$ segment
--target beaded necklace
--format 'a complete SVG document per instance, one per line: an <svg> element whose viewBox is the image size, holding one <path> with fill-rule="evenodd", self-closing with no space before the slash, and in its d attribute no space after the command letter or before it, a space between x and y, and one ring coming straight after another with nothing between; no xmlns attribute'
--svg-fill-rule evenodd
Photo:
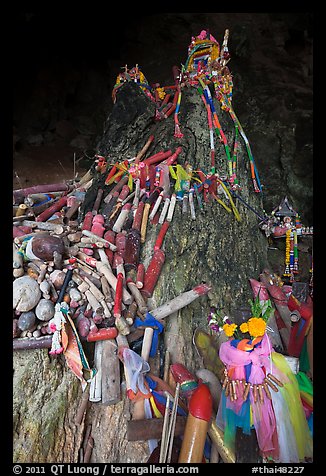
<svg viewBox="0 0 326 476"><path fill-rule="evenodd" d="M285 270L283 274L284 277L291 277L290 264L291 244L291 229L288 229L286 232L286 239L285 258Z"/></svg>

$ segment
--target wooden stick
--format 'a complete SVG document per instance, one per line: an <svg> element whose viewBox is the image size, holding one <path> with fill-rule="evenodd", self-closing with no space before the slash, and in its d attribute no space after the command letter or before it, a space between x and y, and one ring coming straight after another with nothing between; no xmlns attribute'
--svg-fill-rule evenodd
<svg viewBox="0 0 326 476"><path fill-rule="evenodd" d="M189 203L190 207L191 217L193 220L196 220L196 215L194 205L194 193L192 189L189 194Z"/></svg>
<svg viewBox="0 0 326 476"><path fill-rule="evenodd" d="M99 248L98 252L101 262L106 266L112 271L112 268L108 258L105 251L106 250L100 249Z"/></svg>
<svg viewBox="0 0 326 476"><path fill-rule="evenodd" d="M102 364L103 344L104 340L95 342L94 361L94 365L97 371L90 384L90 388L89 401L94 402L100 402L102 397Z"/></svg>
<svg viewBox="0 0 326 476"><path fill-rule="evenodd" d="M135 164L139 163L139 162L147 151L154 139L154 135L150 135L149 139L147 141L143 147L140 151L135 158Z"/></svg>
<svg viewBox="0 0 326 476"><path fill-rule="evenodd" d="M145 330L143 340L141 353L141 357L147 362L148 362L150 350L151 347L154 330L153 328L147 327ZM145 418L145 414L144 401L142 398L141 400L135 401L133 411L133 419L137 420L139 419L143 419Z"/></svg>
<svg viewBox="0 0 326 476"><path fill-rule="evenodd" d="M273 375L270 372L269 374L268 372L267 377L279 386L283 387L283 383Z"/></svg>
<svg viewBox="0 0 326 476"><path fill-rule="evenodd" d="M117 352L118 348L117 344L114 338L109 340L102 341L102 357L101 364L102 386L102 404L107 405L111 405L115 404L121 400L120 393L120 363ZM97 345L98 343L94 344Z"/></svg>
<svg viewBox="0 0 326 476"><path fill-rule="evenodd" d="M165 461L166 450L167 434L169 422L169 414L170 410L169 409L170 399L170 395L168 392L167 396L165 408L164 419L162 431L161 444L160 450L159 463L164 463Z"/></svg>
<svg viewBox="0 0 326 476"><path fill-rule="evenodd" d="M87 300L96 314L104 315L104 310L103 308L92 292L89 289L85 291L85 295Z"/></svg>
<svg viewBox="0 0 326 476"><path fill-rule="evenodd" d="M141 353L141 357L147 362L148 362L150 351L152 343L153 333L154 335L154 329L150 327L146 327L145 332L144 330L144 335Z"/></svg>
<svg viewBox="0 0 326 476"><path fill-rule="evenodd" d="M156 214L157 211L160 205L163 198L163 190L158 197L152 210L149 216L149 219L152 220Z"/></svg>
<svg viewBox="0 0 326 476"><path fill-rule="evenodd" d="M178 296L170 301L155 309L150 311L152 316L159 320L163 319L173 313L186 306L196 299L200 296L208 293L211 289L211 287L205 284L197 286L191 290L183 293Z"/></svg>
<svg viewBox="0 0 326 476"><path fill-rule="evenodd" d="M147 224L149 215L149 211L151 206L149 203L145 203L142 218L141 227L140 231L141 235L141 242L142 244L145 243L146 239Z"/></svg>
<svg viewBox="0 0 326 476"><path fill-rule="evenodd" d="M174 192L171 197L171 198L168 211L167 214L166 221L171 222L173 217L176 201L176 195Z"/></svg>
<svg viewBox="0 0 326 476"><path fill-rule="evenodd" d="M75 204L70 207L66 213L63 220L66 225L69 221L70 221L72 217L78 210L82 202L78 200L77 200Z"/></svg>
<svg viewBox="0 0 326 476"><path fill-rule="evenodd" d="M82 395L79 408L78 409L75 420L75 424L78 425L80 425L83 419L84 414L87 409L88 401L89 401L90 385L87 385L87 386Z"/></svg>
<svg viewBox="0 0 326 476"><path fill-rule="evenodd" d="M115 318L115 325L119 333L123 335L129 335L131 331L129 325L124 317L125 316L120 315L120 316Z"/></svg>
<svg viewBox="0 0 326 476"><path fill-rule="evenodd" d="M209 436L217 448L220 455L224 463L235 463L235 456L234 452L229 449L229 448L225 446L224 441L224 435L222 431L217 425L215 419L211 420L210 425L208 431Z"/></svg>
<svg viewBox="0 0 326 476"><path fill-rule="evenodd" d="M141 180L137 179L135 181L135 193L133 201L132 208L133 210L137 209L138 205L139 205L140 191L140 181Z"/></svg>
<svg viewBox="0 0 326 476"><path fill-rule="evenodd" d="M127 286L129 290L133 296L137 304L139 311L141 314L145 314L148 310L148 308L143 296L142 295L140 291L137 287L135 283L131 280L127 279Z"/></svg>
<svg viewBox="0 0 326 476"><path fill-rule="evenodd" d="M127 422L127 441L146 441L152 439L160 439L162 435L164 420L163 418L154 418L150 419L136 420L131 420ZM175 436L183 436L186 422L186 416L177 416L176 419L175 432Z"/></svg>
<svg viewBox="0 0 326 476"><path fill-rule="evenodd" d="M53 224L49 222L38 222L27 220L23 220L25 221L22 221L21 225L29 227L34 229L35 228L42 230L50 231L54 231L57 234L61 234L64 230L63 226L57 224Z"/></svg>
<svg viewBox="0 0 326 476"><path fill-rule="evenodd" d="M92 436L89 436L88 441L87 439L86 449L84 454L84 458L83 463L88 463L90 460L92 453L94 445L94 440Z"/></svg>
<svg viewBox="0 0 326 476"><path fill-rule="evenodd" d="M166 461L168 464L171 460L173 444L175 432L176 419L178 402L179 396L180 387L180 383L177 383L176 390L174 398L173 406L171 416L171 422L169 426L169 430L168 437L169 445L167 457Z"/></svg>
<svg viewBox="0 0 326 476"><path fill-rule="evenodd" d="M43 349L50 349L52 345L52 341L53 335L48 335L50 336L44 336L36 338L17 338L13 339L13 350L20 350Z"/></svg>
<svg viewBox="0 0 326 476"><path fill-rule="evenodd" d="M212 403L208 387L202 384L193 393L189 403L189 411L186 424L183 441L178 460L178 463L201 463L203 458L204 446L209 426L209 422L211 418L212 408ZM199 394L203 392L203 396Z"/></svg>
<svg viewBox="0 0 326 476"><path fill-rule="evenodd" d="M117 282L117 278L109 268L101 262L97 261L97 265L96 266L98 271L103 274L109 283L112 288L116 291ZM129 294L125 287L123 287L122 300L124 304L129 305L133 301L133 297Z"/></svg>
<svg viewBox="0 0 326 476"><path fill-rule="evenodd" d="M270 392L268 388L268 386L266 382L265 383L264 381L262 385L268 398L271 400L272 400L272 397Z"/></svg>
<svg viewBox="0 0 326 476"><path fill-rule="evenodd" d="M102 238L88 230L82 230L83 235L84 235L94 240L94 243L99 242L101 242L107 245L112 251L116 251L117 247L108 241L103 238Z"/></svg>
<svg viewBox="0 0 326 476"><path fill-rule="evenodd" d="M168 211L170 203L170 199L169 198L165 198L163 208L160 215L158 224L163 224L165 220L166 215Z"/></svg>
<svg viewBox="0 0 326 476"><path fill-rule="evenodd" d="M170 354L168 350L165 351L164 366L164 374L163 379L167 384L169 380L169 376L170 360Z"/></svg>
<svg viewBox="0 0 326 476"><path fill-rule="evenodd" d="M102 290L104 297L105 300L108 305L109 309L111 306L112 309L112 304L114 301L111 293L111 289L109 284L105 276L101 276L101 278L100 278Z"/></svg>
<svg viewBox="0 0 326 476"><path fill-rule="evenodd" d="M268 379L266 378L265 377L264 382L276 392L278 392L278 388Z"/></svg>

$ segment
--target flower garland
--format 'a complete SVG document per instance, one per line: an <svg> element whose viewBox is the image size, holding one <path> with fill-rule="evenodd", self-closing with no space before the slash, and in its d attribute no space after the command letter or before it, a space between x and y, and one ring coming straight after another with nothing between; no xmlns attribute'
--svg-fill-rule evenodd
<svg viewBox="0 0 326 476"><path fill-rule="evenodd" d="M216 332L224 332L229 339L220 345L219 356L225 367L222 382L222 393L216 418L217 425L224 433L224 444L234 451L237 428L241 429L244 434L248 434L255 430L260 451L265 461L288 463L300 462L312 457L312 439L301 402L299 389L297 381L284 356L274 351L266 331L268 319L273 310L270 301L260 301L258 295L255 300L249 300L252 316L239 326L231 321L227 315L223 317L215 308L211 308L208 318L209 327Z"/></svg>
<svg viewBox="0 0 326 476"><path fill-rule="evenodd" d="M226 336L230 338L232 337L240 340L244 339L247 341L261 337L266 333L267 321L273 311L272 305L270 300L264 301L260 301L258 295L255 300L249 300L251 308L252 316L248 320L239 326L231 321L228 316L221 317L221 315L216 308L212 308L208 317L208 326L214 331L218 333L224 332Z"/></svg>
<svg viewBox="0 0 326 476"><path fill-rule="evenodd" d="M290 267L290 263L291 245L291 229L288 229L286 232L286 239L285 258L285 270L283 274L284 277L291 277Z"/></svg>

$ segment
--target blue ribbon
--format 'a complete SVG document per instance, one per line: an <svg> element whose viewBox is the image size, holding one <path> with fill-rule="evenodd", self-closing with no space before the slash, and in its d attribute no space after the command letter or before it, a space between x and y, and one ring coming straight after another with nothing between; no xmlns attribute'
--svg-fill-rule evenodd
<svg viewBox="0 0 326 476"><path fill-rule="evenodd" d="M154 397L155 400L162 405L165 406L166 404L167 397L161 394L156 391L152 391L152 393ZM181 415L182 416L187 416L187 414L178 404L177 409L177 414ZM169 409L172 410L173 404L172 400L171 402L170 400Z"/></svg>
<svg viewBox="0 0 326 476"><path fill-rule="evenodd" d="M150 357L154 357L156 353L158 345L158 337L160 333L164 330L164 326L158 321L148 312L147 312L144 321L139 318L135 319L133 324L135 328L140 327L152 327L154 330L151 347L150 352Z"/></svg>

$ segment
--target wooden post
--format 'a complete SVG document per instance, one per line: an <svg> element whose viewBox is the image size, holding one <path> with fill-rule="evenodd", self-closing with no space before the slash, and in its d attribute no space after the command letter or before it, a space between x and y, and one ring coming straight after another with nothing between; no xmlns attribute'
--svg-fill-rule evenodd
<svg viewBox="0 0 326 476"><path fill-rule="evenodd" d="M112 288L116 291L117 281L117 277L113 274L112 270L101 262L97 261L97 262L96 266L98 271L103 274L109 283ZM133 300L133 298L123 286L122 300L124 304L129 305Z"/></svg>
<svg viewBox="0 0 326 476"><path fill-rule="evenodd" d="M94 365L97 371L97 372L91 381L90 386L89 401L94 402L100 402L102 397L102 365L103 343L105 341L98 341L95 343L94 360Z"/></svg>
<svg viewBox="0 0 326 476"><path fill-rule="evenodd" d="M102 342L102 356L101 365L102 387L102 404L107 405L111 405L115 404L121 400L120 391L120 362L118 356L118 347L117 343L115 339L111 339Z"/></svg>
<svg viewBox="0 0 326 476"><path fill-rule="evenodd" d="M210 422L209 430L208 428L208 434L214 444L217 448L220 456L224 463L235 463L235 453L225 446L224 441L224 436L223 432L217 425L214 419Z"/></svg>
<svg viewBox="0 0 326 476"><path fill-rule="evenodd" d="M197 286L191 290L183 293L178 296L170 301L155 309L150 311L150 314L158 320L163 319L173 313L186 306L196 299L200 296L208 293L211 289L211 287L205 284L202 284Z"/></svg>
<svg viewBox="0 0 326 476"><path fill-rule="evenodd" d="M48 335L50 336L44 336L36 338L17 338L13 339L13 350L21 350L42 349L46 348L50 349L52 345L52 335Z"/></svg>
<svg viewBox="0 0 326 476"><path fill-rule="evenodd" d="M145 329L142 347L141 356L146 362L148 362L150 350L152 342L152 339L154 331L153 328L148 327ZM133 414L133 418L134 420L145 419L145 417L144 400L143 399L136 401L134 404Z"/></svg>
<svg viewBox="0 0 326 476"><path fill-rule="evenodd" d="M79 408L78 409L75 420L76 425L80 425L83 419L85 412L87 409L87 407L89 399L90 389L90 385L87 385L87 386L82 395Z"/></svg>
<svg viewBox="0 0 326 476"><path fill-rule="evenodd" d="M160 439L162 435L164 420L163 418L152 418L154 419L135 420L131 420L127 422L127 437L128 441L146 441L152 439ZM174 436L183 436L186 423L186 416L177 416L176 419L175 431Z"/></svg>

